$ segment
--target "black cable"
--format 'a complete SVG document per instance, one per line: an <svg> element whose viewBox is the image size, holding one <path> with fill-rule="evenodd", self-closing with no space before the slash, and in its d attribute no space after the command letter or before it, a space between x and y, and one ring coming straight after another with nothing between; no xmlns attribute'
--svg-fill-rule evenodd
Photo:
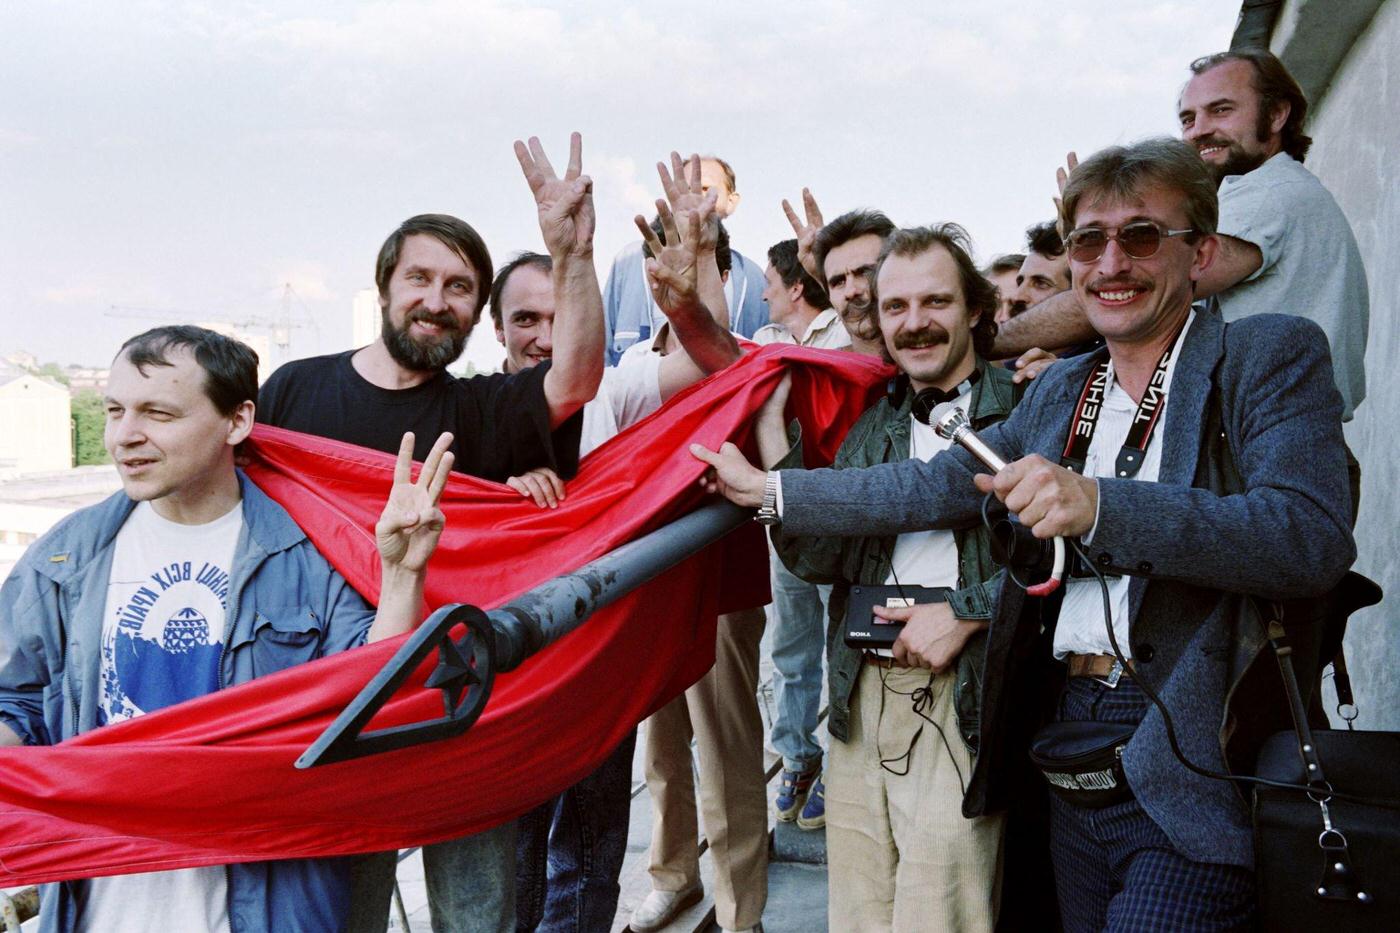
<svg viewBox="0 0 1400 933"><path fill-rule="evenodd" d="M1109 588L1104 574L1087 557L1074 539L1066 538L1066 542L1097 580L1101 588L1106 629L1114 656L1125 674L1139 687L1161 715L1169 746L1174 756L1189 770L1202 776L1225 781L1239 781L1279 789L1304 792L1310 794L1321 793L1320 789L1312 786L1274 780L1251 775L1241 775L1207 769L1189 760L1179 746L1172 720L1164 703L1150 686L1132 668L1120 648L1112 622L1112 609ZM1370 798L1329 789L1326 797L1393 809L1400 809L1400 801L1386 798Z"/></svg>
<svg viewBox="0 0 1400 933"><path fill-rule="evenodd" d="M994 526L989 515L989 505L995 498L995 492L988 492L983 498L981 506L981 518L990 538L994 535ZM1018 578L1013 567L1009 562L1010 554L1008 554L1007 573L1012 581L1023 590L1027 589L1029 585Z"/></svg>
<svg viewBox="0 0 1400 933"><path fill-rule="evenodd" d="M966 783L951 746L942 727L923 711L934 703L931 689L935 675L931 670L928 676L928 684L910 693L889 687L887 669L880 666L880 682L883 690L895 695L911 697L912 711L936 729L954 767L964 796L966 795ZM897 776L907 776L913 749L922 732L922 727L916 731L903 755L887 759L882 757L879 749L878 734L876 738L876 750L880 765L885 770ZM890 576L901 599L906 601L910 608L916 604L905 595L894 566L895 545L890 545L889 552ZM905 760L905 768L903 772L896 771L888 765ZM984 500L984 519L986 504Z"/></svg>
<svg viewBox="0 0 1400 933"><path fill-rule="evenodd" d="M911 692L900 691L889 686L887 682L887 669L881 666L880 671L881 686L883 690L895 695L912 697L913 712L935 728L938 733L957 775L962 793L965 797L967 791L965 778L944 730L941 725L924 712L935 703L932 688L934 679L937 675L930 671L926 685ZM876 738L876 749L880 764L883 769L897 776L904 776L908 775L909 761L914 747L922 732L921 726L911 740L905 752L892 758L884 758L879 751L878 734ZM888 765L905 759L906 764L903 772L896 771Z"/></svg>

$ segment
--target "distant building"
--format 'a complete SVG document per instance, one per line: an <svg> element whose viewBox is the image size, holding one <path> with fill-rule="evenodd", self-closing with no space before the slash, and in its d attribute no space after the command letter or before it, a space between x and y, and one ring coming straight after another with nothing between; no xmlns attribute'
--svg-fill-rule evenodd
<svg viewBox="0 0 1400 933"><path fill-rule="evenodd" d="M67 388L7 363L0 363L0 478L8 478L28 473L64 470L72 466L72 436L69 392Z"/></svg>
<svg viewBox="0 0 1400 933"><path fill-rule="evenodd" d="M272 354L272 340L270 335L265 333L249 333L227 322L213 321L199 322L197 326L205 328L239 341L250 347L258 356L258 383L263 383L276 368Z"/></svg>
<svg viewBox="0 0 1400 933"><path fill-rule="evenodd" d="M351 347L358 348L366 346L379 337L382 327L382 319L377 290L372 287L355 292L352 305L352 330Z"/></svg>
<svg viewBox="0 0 1400 933"><path fill-rule="evenodd" d="M0 581L2 581L30 544L59 521L76 510L101 501L122 487L114 465L81 467L28 476L18 480L0 481Z"/></svg>
<svg viewBox="0 0 1400 933"><path fill-rule="evenodd" d="M36 370L39 366L39 360L35 355L26 351L16 351L5 355L5 361L22 370Z"/></svg>
<svg viewBox="0 0 1400 933"><path fill-rule="evenodd" d="M106 384L110 374L110 370L106 368L99 368L83 367L74 365L66 368L65 373L68 379L68 387L71 395L75 395L87 391L95 392L100 395L105 391Z"/></svg>

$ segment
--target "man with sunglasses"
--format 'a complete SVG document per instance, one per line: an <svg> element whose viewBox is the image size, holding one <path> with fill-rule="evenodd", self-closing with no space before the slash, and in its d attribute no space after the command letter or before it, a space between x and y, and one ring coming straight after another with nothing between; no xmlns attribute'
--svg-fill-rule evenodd
<svg viewBox="0 0 1400 933"><path fill-rule="evenodd" d="M975 521L989 492L1037 538L1066 537L1105 580L1070 578L1060 604L1032 598L1008 579L998 593L988 638L981 706L981 745L964 809L970 816L997 811L1016 802L1006 774L1034 737L1052 795L1051 849L1065 930L1239 930L1253 921L1253 842L1248 809L1232 783L1194 770L1237 771L1253 758L1239 723L1257 724L1285 706L1282 697L1243 682L1246 670L1268 649L1247 597L1275 600L1321 596L1336 584L1354 558L1338 394L1321 328L1291 315L1256 315L1231 324L1192 307L1192 292L1217 257L1215 182L1197 154L1184 142L1160 138L1100 152L1073 170L1063 196L1074 291L1107 349L1055 365L1035 380L1008 420L979 433L1009 463L992 477L963 449L857 470L760 472L731 444L716 453L695 445L691 452L715 468L714 486L737 504L770 508L786 534L896 534ZM1067 738L1079 730L1112 736L1103 770L1081 785L1063 777L1073 759ZM1051 710L1035 659L1042 630L1049 633L1065 684ZM1112 800L1084 796L1091 787L1110 787Z"/></svg>
<svg viewBox="0 0 1400 933"><path fill-rule="evenodd" d="M1301 165L1312 140L1302 132L1308 104L1299 86L1277 58L1265 50L1232 50L1195 60L1190 67L1192 76L1180 95L1178 112L1183 139L1201 155L1220 191L1217 258L1195 285L1195 299L1213 297L1226 322L1261 313L1295 314L1316 321L1326 333L1332 353L1336 381L1344 403L1343 418L1348 421L1365 395L1364 359L1368 325L1368 297L1365 271L1351 228L1331 194ZM1093 336L1087 313L1072 292L1040 303L1004 326L996 344L997 356L1021 355L1032 348L1068 345Z"/></svg>

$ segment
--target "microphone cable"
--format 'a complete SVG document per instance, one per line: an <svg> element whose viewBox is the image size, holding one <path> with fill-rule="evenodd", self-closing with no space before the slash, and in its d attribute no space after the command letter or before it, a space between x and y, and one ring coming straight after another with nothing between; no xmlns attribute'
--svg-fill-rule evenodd
<svg viewBox="0 0 1400 933"><path fill-rule="evenodd" d="M1303 792L1310 795L1325 793L1324 799L1335 799L1390 809L1400 809L1400 799L1366 797L1335 790L1329 783L1325 791L1313 786L1215 770L1198 765L1186 756L1179 744L1173 722L1165 704L1151 686L1131 667L1118 642L1112 621L1112 607L1108 584L1103 572L1086 557L1078 541L1067 537L1066 542L1096 579L1100 587L1108 638L1115 658L1124 672L1140 689L1161 715L1169 747L1176 759L1189 770L1204 777L1231 782L1243 782L1277 789Z"/></svg>

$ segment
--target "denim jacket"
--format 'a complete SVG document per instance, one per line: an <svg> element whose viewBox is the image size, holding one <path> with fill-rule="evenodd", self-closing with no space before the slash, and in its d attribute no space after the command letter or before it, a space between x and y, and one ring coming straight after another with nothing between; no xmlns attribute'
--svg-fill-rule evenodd
<svg viewBox="0 0 1400 933"><path fill-rule="evenodd" d="M640 240L625 247L614 260L604 287L606 358L607 366L618 366L624 352L631 344L651 340L666 320L651 294L645 271L645 258ZM766 284L763 265L748 259L736 250L732 250L730 274L724 286L729 315L729 330L750 340L759 328L769 323L768 307L761 296Z"/></svg>
<svg viewBox="0 0 1400 933"><path fill-rule="evenodd" d="M136 504L119 492L103 502L73 514L32 545L0 589L0 719L31 745L52 744L98 727L101 631L115 538ZM244 522L237 546L229 590L220 683L230 686L364 643L375 612L328 563L287 513L239 472ZM340 930L345 926L350 866L347 859L303 859L227 865L229 917L233 933ZM79 880L43 886L40 930L50 933L75 929L86 886Z"/></svg>
<svg viewBox="0 0 1400 933"><path fill-rule="evenodd" d="M850 703L862 660L862 652L845 644L841 635L851 584L885 584L890 571L896 537L864 537L788 536L779 524L773 531L773 542L781 559L795 575L811 582L833 584L829 607L828 666L830 692L829 732L843 742L849 737ZM866 411L851 429L833 461L834 469L853 469L910 458L910 413L913 393L908 393L898 408L884 398ZM998 569L991 559L989 535L983 526L953 530L959 556L958 587L949 594L949 602L959 619L991 621L999 582L993 582ZM986 631L970 637L958 661L954 700L961 735L969 748L976 752L979 735L979 704ZM977 360L982 375L970 394L970 420L975 430L1005 419L1019 395L1009 370ZM774 469L801 467L800 443Z"/></svg>

